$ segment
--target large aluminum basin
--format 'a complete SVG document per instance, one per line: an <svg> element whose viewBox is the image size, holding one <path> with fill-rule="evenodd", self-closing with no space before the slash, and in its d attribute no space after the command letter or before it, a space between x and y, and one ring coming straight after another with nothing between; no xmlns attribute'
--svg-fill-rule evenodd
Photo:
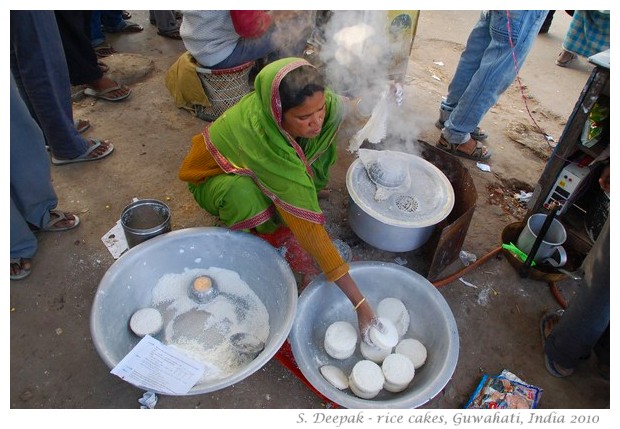
<svg viewBox="0 0 620 429"><path fill-rule="evenodd" d="M286 339L293 324L298 297L297 285L292 271L277 250L263 240L248 233L231 231L227 229L215 227L200 227L173 231L146 241L132 248L112 265L101 280L94 299L90 319L91 335L97 351L107 365L112 369L141 340L129 329L129 321L133 313L138 309L151 306L153 288L164 274L181 273L187 269L216 267L236 271L258 296L268 310L270 331L264 349L251 363L226 378L207 384L197 384L186 395L207 393L227 387L248 377L262 367L275 355Z"/></svg>
<svg viewBox="0 0 620 429"><path fill-rule="evenodd" d="M406 390L395 394L383 389L374 399L362 399L354 395L349 389L339 390L324 379L320 372L320 367L329 364L340 367L348 377L356 362L363 359L359 347L359 341L353 356L345 360L337 360L327 354L323 346L325 331L334 321L345 320L357 327L357 319L351 303L335 284L327 281L322 275L313 280L300 295L297 313L289 338L296 363L311 385L326 397L345 408L417 408L432 399L444 388L451 378L457 363L459 351L459 340L457 326L452 312L442 295L429 281L414 271L395 263L372 262L352 262L350 273L363 293L376 311L377 305L384 297L394 297L403 301L410 314L410 325L405 337L416 337L426 346L428 354L426 363L416 371L414 378Z"/></svg>

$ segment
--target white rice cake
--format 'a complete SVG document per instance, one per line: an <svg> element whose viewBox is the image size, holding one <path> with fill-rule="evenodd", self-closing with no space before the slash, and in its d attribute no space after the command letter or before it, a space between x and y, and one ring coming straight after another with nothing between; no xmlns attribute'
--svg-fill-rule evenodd
<svg viewBox="0 0 620 429"><path fill-rule="evenodd" d="M400 392L406 389L413 379L415 374L415 369L413 364L409 358L399 353L393 353L385 358L381 366L383 374L385 378L384 389L395 393Z"/></svg>
<svg viewBox="0 0 620 429"><path fill-rule="evenodd" d="M400 353L406 356L410 359L413 364L415 369L419 368L426 363L427 355L427 349L419 340L411 338L407 338L400 341L396 347L395 350L396 353Z"/></svg>
<svg viewBox="0 0 620 429"><path fill-rule="evenodd" d="M388 318L393 322L398 332L399 337L403 337L409 329L410 321L410 314L403 302L399 299L392 297L387 297L380 301L377 307L377 313L378 317Z"/></svg>
<svg viewBox="0 0 620 429"><path fill-rule="evenodd" d="M339 368L333 365L324 365L320 367L320 371L323 376L329 383L335 387L340 390L346 390L349 386L349 382L347 377L345 373Z"/></svg>
<svg viewBox="0 0 620 429"><path fill-rule="evenodd" d="M354 366L349 377L349 386L352 392L357 396L363 399L372 399L382 390L385 380L381 367L377 364L369 360L360 360Z"/></svg>
<svg viewBox="0 0 620 429"><path fill-rule="evenodd" d="M360 351L363 357L376 363L381 364L386 357L392 353L392 348L384 349L371 345L370 345L365 342L360 342Z"/></svg>
<svg viewBox="0 0 620 429"><path fill-rule="evenodd" d="M130 328L137 336L142 337L149 335L156 335L163 329L163 319L161 314L157 309L149 307L140 309L135 312L130 319Z"/></svg>
<svg viewBox="0 0 620 429"><path fill-rule="evenodd" d="M333 358L341 360L351 357L355 351L358 337L357 331L350 322L342 321L336 321L327 328L324 339L324 346L327 353Z"/></svg>
<svg viewBox="0 0 620 429"><path fill-rule="evenodd" d="M398 343L399 337L396 327L390 319L383 317L379 317L378 320L383 326L385 330L381 331L374 326L375 325L371 326L369 334L370 338L374 346L384 349L390 349L394 347Z"/></svg>

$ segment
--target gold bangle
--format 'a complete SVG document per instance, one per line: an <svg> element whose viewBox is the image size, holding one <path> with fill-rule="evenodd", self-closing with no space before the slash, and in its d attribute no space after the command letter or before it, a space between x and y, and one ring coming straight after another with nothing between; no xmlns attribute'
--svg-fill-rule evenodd
<svg viewBox="0 0 620 429"><path fill-rule="evenodd" d="M366 301L366 298L364 297L357 303L358 304L354 306L354 311L357 311L360 306Z"/></svg>

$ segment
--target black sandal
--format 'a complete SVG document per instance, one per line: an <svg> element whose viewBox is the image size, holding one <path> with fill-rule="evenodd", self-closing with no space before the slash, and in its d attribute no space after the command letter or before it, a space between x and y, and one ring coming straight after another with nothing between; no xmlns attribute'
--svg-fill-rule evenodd
<svg viewBox="0 0 620 429"><path fill-rule="evenodd" d="M158 31L157 34L163 37L169 38L177 40L182 40L180 33L178 29L174 30L168 31Z"/></svg>

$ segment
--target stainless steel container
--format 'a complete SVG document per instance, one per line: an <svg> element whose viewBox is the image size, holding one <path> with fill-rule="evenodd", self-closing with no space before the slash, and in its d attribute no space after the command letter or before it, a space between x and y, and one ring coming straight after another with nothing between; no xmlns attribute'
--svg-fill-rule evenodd
<svg viewBox="0 0 620 429"><path fill-rule="evenodd" d="M298 296L297 285L293 272L277 250L261 239L248 233L231 231L227 229L215 227L199 227L178 230L153 238L129 250L110 267L102 279L95 294L90 317L90 331L96 349L103 361L111 368L117 365L128 352L141 340L130 331L128 322L136 310L150 306L153 298L153 289L163 275L174 273L181 273L189 269L217 267L234 271L247 283L265 306L269 315L269 334L263 349L251 363L225 378L216 381L200 383L194 386L186 395L201 394L218 390L239 382L263 367L275 354L287 338L294 319Z"/></svg>
<svg viewBox="0 0 620 429"><path fill-rule="evenodd" d="M414 250L422 246L430 237L436 225L449 215L454 205L454 191L447 177L434 165L418 156L405 153L386 151L370 151L366 149L360 149L360 157L352 163L347 172L346 183L350 198L349 205L348 219L351 229L365 242L379 249L394 252L404 252ZM404 169L407 174L399 186L391 182L389 187L382 186L376 177L399 178L403 177L400 171L381 175L373 171L378 164L384 169L390 169L390 161L398 158L398 169ZM369 170L361 157L371 155L380 162L368 162ZM368 171L372 172L373 177L369 176Z"/></svg>
<svg viewBox="0 0 620 429"><path fill-rule="evenodd" d="M383 298L392 297L399 299L404 303L410 314L409 326L403 338L410 337L418 339L427 348L428 356L425 364L416 370L415 376L406 389L398 393L382 390L374 399L361 399L347 389L341 391L328 382L320 373L320 367L327 364L339 367L348 376L354 365L363 358L358 341L354 355L347 359L339 361L329 356L325 350L323 341L326 329L335 321L346 321L357 327L357 318L351 303L338 287L320 275L305 288L300 296L296 316L289 338L293 354L299 368L311 385L327 398L346 408L386 408L405 409L419 407L435 397L448 383L456 367L459 353L459 336L456 322L451 309L437 288L420 274L394 263L372 262L351 262L350 274L374 309Z"/></svg>

